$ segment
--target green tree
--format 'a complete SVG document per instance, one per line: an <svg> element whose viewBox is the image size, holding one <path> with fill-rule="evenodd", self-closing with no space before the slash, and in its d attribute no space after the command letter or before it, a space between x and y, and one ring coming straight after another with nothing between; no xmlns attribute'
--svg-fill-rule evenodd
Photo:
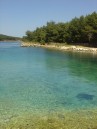
<svg viewBox="0 0 97 129"><path fill-rule="evenodd" d="M67 23L55 23L54 21L48 22L47 22L46 26L40 27L33 31L28 31L26 32L26 36L23 38L28 40L30 41L44 43L48 43L52 42L61 43L67 42L69 44L82 44L80 45L88 44L92 46L97 46L97 13L95 12L94 12L91 14L86 16L82 16L78 18L76 18L76 17L69 22Z"/></svg>

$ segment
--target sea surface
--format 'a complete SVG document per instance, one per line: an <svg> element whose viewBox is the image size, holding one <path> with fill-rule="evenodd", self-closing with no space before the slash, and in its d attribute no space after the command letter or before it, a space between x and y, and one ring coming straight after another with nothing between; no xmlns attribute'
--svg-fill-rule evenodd
<svg viewBox="0 0 97 129"><path fill-rule="evenodd" d="M36 47L20 47L20 43L18 42L0 42L0 122L5 122L7 121L9 117L16 116L16 117L25 113L43 113L48 114L54 112L69 111L88 110L97 109L97 55L93 54L70 52L64 52Z"/></svg>

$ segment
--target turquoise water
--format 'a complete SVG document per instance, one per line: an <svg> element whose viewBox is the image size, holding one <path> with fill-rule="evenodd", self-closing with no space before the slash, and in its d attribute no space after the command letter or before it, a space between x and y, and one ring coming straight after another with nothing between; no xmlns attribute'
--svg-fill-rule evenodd
<svg viewBox="0 0 97 129"><path fill-rule="evenodd" d="M97 108L97 55L81 53L63 52L58 51L54 50L50 50L42 48L20 47L20 44L17 42L14 43L0 42L0 119L2 119L6 116L12 114L17 115L19 112L19 114L23 112L38 112L43 111L47 112L58 111L66 109L66 110L87 109Z"/></svg>

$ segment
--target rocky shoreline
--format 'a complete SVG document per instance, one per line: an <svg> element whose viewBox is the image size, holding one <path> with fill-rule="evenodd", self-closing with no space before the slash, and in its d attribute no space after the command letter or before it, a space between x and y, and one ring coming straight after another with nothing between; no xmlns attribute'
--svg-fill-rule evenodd
<svg viewBox="0 0 97 129"><path fill-rule="evenodd" d="M40 45L42 44L37 43L23 42L21 43L21 47L40 47L54 49L66 51L73 51L82 52L95 53L97 54L97 48L87 47L82 46L68 45L63 45L55 43L54 45L54 43L50 44Z"/></svg>

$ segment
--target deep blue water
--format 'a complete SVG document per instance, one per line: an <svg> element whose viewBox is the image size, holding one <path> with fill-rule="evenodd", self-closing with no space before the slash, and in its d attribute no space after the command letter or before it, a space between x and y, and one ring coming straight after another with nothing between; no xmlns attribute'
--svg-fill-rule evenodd
<svg viewBox="0 0 97 129"><path fill-rule="evenodd" d="M49 112L50 111L57 111L67 109L65 110L80 109L86 109L97 108L97 55L81 53L63 52L41 48L25 47L20 47L20 44L17 42L14 43L0 42L0 113L1 117L2 115L26 111L28 112L41 111L41 110Z"/></svg>

